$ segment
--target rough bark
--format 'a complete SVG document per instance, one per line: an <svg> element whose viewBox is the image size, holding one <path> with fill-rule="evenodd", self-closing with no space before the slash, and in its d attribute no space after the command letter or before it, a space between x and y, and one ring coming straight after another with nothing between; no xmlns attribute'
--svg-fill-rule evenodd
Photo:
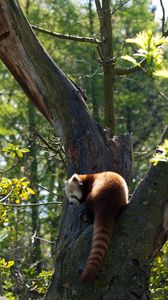
<svg viewBox="0 0 168 300"><path fill-rule="evenodd" d="M100 120L99 119L99 110L98 101L96 93L96 86L95 77L93 74L95 73L96 67L95 58L94 60L95 54L95 50L92 50L90 57L90 73L93 75L91 75L89 80L90 82L91 96L92 100L93 112L93 116L96 121ZM88 7L89 28L89 32L91 36L94 36L94 15L92 5L92 0L89 0Z"/></svg>
<svg viewBox="0 0 168 300"><path fill-rule="evenodd" d="M60 246L63 248L57 248L57 269L54 275L53 280L46 299L63 299L66 294L66 299L85 299L89 300L94 299L106 300L111 299L115 300L149 299L149 281L151 262L165 241L168 228L168 188L167 184L168 172L168 164L160 162L156 167L151 165L143 180L139 184L132 197L130 204L121 215L116 225L110 247L102 271L98 274L98 278L95 283L85 290L78 278L88 255L91 241L92 227L91 225L84 230L82 234L78 235L74 230L70 236L73 240L68 239ZM74 210L70 207L69 213L73 218ZM77 229L82 230L80 220ZM163 136L168 137L168 129ZM60 233L65 235L65 232Z"/></svg>
<svg viewBox="0 0 168 300"><path fill-rule="evenodd" d="M110 146L108 143L107 134L109 137L109 132L103 132L102 128L93 121L90 115L80 92L58 67L47 54L38 41L33 33L16 0L8 1L0 0L0 53L0 57L22 87L28 96L44 115L53 125L62 138L66 149L68 166L68 174L72 173L75 171L83 173L88 172L92 172L99 170L113 169L118 171L128 178L128 174L125 173L124 161L120 159L120 147L123 151L120 138L110 139ZM118 155L111 155L110 147L113 147L112 151ZM89 158L93 156L94 162ZM85 164L81 158L85 158ZM81 143L86 140L86 143Z"/></svg>
<svg viewBox="0 0 168 300"><path fill-rule="evenodd" d="M95 3L96 3L97 11L99 18L101 38L102 43L99 43L99 49L104 75L104 124L109 128L111 128L113 136L115 133L115 123L114 100L114 59L113 54L112 31L111 13L110 4L110 0L102 0L102 5L101 5L99 0L96 0Z"/></svg>
<svg viewBox="0 0 168 300"><path fill-rule="evenodd" d="M50 288L46 296L46 300L63 299L130 299L148 299L148 286L150 263L164 242L168 225L167 217L168 213L167 204L167 187L168 165L161 163L156 167L151 167L147 174L134 193L131 204L121 215L116 225L110 248L104 264L103 269L95 283L87 289L78 280L79 276L87 257L91 240L92 226L82 224L79 217L82 207L76 208L69 207L66 200L64 202L59 235L57 239L57 255L55 272L53 276ZM93 121L80 92L48 56L35 37L16 0L0 0L0 57L18 81L31 100L35 103L38 108L60 133L65 146L68 171L68 176L75 172L80 173L94 173L98 171L111 170L116 171L122 175L128 180L131 166L131 156L130 135L112 138L109 130L104 130Z"/></svg>
<svg viewBox="0 0 168 300"><path fill-rule="evenodd" d="M41 271L42 264L41 245L41 240L35 237L40 237L40 229L41 227L39 215L39 207L37 206L32 206L31 219L32 217L32 236L34 236L34 240L32 243L31 259L31 263L35 266L38 273L42 272ZM30 154L33 158L33 162L32 160L30 168L31 176L34 181L38 183L38 172L37 151L37 146L32 144L30 150ZM33 132L36 122L36 116L35 107L29 101L28 106L28 116L29 128L29 132ZM39 193L37 192L36 194L31 200L32 203L38 203Z"/></svg>

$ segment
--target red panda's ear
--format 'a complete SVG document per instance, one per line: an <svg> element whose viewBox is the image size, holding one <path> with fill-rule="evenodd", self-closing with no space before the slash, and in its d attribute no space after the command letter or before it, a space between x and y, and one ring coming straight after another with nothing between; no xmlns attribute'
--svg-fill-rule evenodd
<svg viewBox="0 0 168 300"><path fill-rule="evenodd" d="M75 173L75 175L74 173L71 179L71 180L79 185L83 185L83 183L80 178L78 174Z"/></svg>

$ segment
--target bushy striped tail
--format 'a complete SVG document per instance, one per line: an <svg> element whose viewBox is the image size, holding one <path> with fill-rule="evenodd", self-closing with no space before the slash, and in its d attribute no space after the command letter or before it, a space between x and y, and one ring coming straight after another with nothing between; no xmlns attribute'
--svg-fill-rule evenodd
<svg viewBox="0 0 168 300"><path fill-rule="evenodd" d="M110 242L114 220L111 219L110 222L104 221L103 223L99 218L95 218L93 233L92 244L90 253L85 265L84 269L81 275L81 280L84 282L89 282L94 280L102 264L103 259L107 252L108 247Z"/></svg>

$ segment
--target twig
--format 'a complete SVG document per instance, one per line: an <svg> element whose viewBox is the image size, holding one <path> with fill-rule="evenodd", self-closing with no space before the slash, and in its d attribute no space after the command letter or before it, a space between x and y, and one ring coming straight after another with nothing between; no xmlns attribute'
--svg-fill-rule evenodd
<svg viewBox="0 0 168 300"><path fill-rule="evenodd" d="M65 168L66 170L67 168L65 161L61 152L61 150L55 148L49 144L46 140L46 139L43 138L40 133L35 130L34 129L34 134L41 139L41 140L48 148L49 149L53 151L55 153L57 152L58 153L63 164Z"/></svg>
<svg viewBox="0 0 168 300"><path fill-rule="evenodd" d="M160 140L160 143L158 144L162 144L164 141L164 140L168 138L168 126L165 127L167 128L165 128Z"/></svg>
<svg viewBox="0 0 168 300"><path fill-rule="evenodd" d="M9 193L4 197L0 199L0 202L2 202L8 199L13 190L12 188Z"/></svg>
<svg viewBox="0 0 168 300"><path fill-rule="evenodd" d="M6 234L6 235L0 238L0 241L2 241L10 235L8 234ZM1 297L0 299L1 300Z"/></svg>
<svg viewBox="0 0 168 300"><path fill-rule="evenodd" d="M154 87L159 95L164 99L167 101L168 101L168 96L167 96L161 91L159 89L155 83L155 80L154 82Z"/></svg>
<svg viewBox="0 0 168 300"><path fill-rule="evenodd" d="M37 236L33 236L33 237L42 241L45 242L52 244L55 244L55 242L52 242L46 239L41 238Z"/></svg>
<svg viewBox="0 0 168 300"><path fill-rule="evenodd" d="M62 198L62 196L60 196L60 195L55 193L50 190L47 189L47 188L40 185L33 180L30 181L36 186L46 191L51 194L56 196L60 198Z"/></svg>
<svg viewBox="0 0 168 300"><path fill-rule="evenodd" d="M168 96L167 96L162 92L158 90L159 95L163 98L168 101Z"/></svg>
<svg viewBox="0 0 168 300"><path fill-rule="evenodd" d="M87 37L83 37L71 35L67 35L59 33L58 33L48 30L45 29L34 25L31 25L32 29L33 29L40 32L47 34L51 36L55 36L54 37L63 39L75 41L79 42L83 42L95 44L99 44L100 42L101 41L95 38Z"/></svg>
<svg viewBox="0 0 168 300"><path fill-rule="evenodd" d="M0 171L0 173L4 174L10 171L14 168L18 166L20 163L19 161L17 164L13 165L7 169L3 171Z"/></svg>
<svg viewBox="0 0 168 300"><path fill-rule="evenodd" d="M114 59L114 62L116 62L118 58L119 58L122 53L124 48L125 48L126 44L126 42L124 42L122 47L118 52L118 54L114 57L113 61Z"/></svg>
<svg viewBox="0 0 168 300"><path fill-rule="evenodd" d="M94 77L101 68L102 67L98 67L93 73L94 74L87 74L83 77L90 78Z"/></svg>
<svg viewBox="0 0 168 300"><path fill-rule="evenodd" d="M160 0L160 4L162 9L162 33L163 37L165 33L165 9L163 3L163 2L164 1Z"/></svg>
<svg viewBox="0 0 168 300"><path fill-rule="evenodd" d="M34 129L33 134L34 134L38 137L39 137L42 142L46 145L48 149L52 150L54 152L57 150L49 144L46 140L40 133L35 130Z"/></svg>
<svg viewBox="0 0 168 300"><path fill-rule="evenodd" d="M53 205L60 205L63 203L58 201L56 202L52 202L42 203L38 203L24 204L25 205L21 204L8 204L0 203L1 206L7 207L22 208L37 206Z"/></svg>
<svg viewBox="0 0 168 300"><path fill-rule="evenodd" d="M123 7L126 3L130 1L131 0L127 0L125 1L119 4L121 5L117 6L117 5L118 4L114 5L114 9L112 10L111 15L114 15L116 12L117 11ZM116 7L116 8L115 9L115 7Z"/></svg>
<svg viewBox="0 0 168 300"><path fill-rule="evenodd" d="M124 75L131 74L139 70L143 70L141 69L145 66L146 62L146 59L144 59L140 61L139 64L139 65L133 67L127 68L114 68L115 75Z"/></svg>

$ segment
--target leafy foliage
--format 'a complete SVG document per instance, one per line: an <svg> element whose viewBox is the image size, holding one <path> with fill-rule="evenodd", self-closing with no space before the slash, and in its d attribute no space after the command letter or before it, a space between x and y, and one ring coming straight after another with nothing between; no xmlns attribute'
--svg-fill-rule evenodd
<svg viewBox="0 0 168 300"><path fill-rule="evenodd" d="M168 72L165 67L163 69L164 62L164 58L163 54L164 52L163 45L168 43L168 41L165 37L161 37L158 35L154 38L152 30L148 30L138 33L135 38L132 38L126 39L126 43L136 44L139 48L137 52L133 54L135 58L136 57L140 57L145 59L146 61L146 69L147 73L149 76L154 75L161 76L165 78L167 77ZM122 56L122 58L132 62L135 65L139 65L139 62L135 59L128 55L126 56Z"/></svg>
<svg viewBox="0 0 168 300"><path fill-rule="evenodd" d="M150 285L150 290L152 295L152 299L155 300L163 300L167 299L168 295L168 259L167 255L168 251L168 241L163 247L156 258L151 272Z"/></svg>
<svg viewBox="0 0 168 300"><path fill-rule="evenodd" d="M18 145L8 144L7 146L2 148L2 151L8 153L6 154L13 158L16 157L18 158L22 158L24 153L26 153L30 151L30 150L26 148L22 148Z"/></svg>
<svg viewBox="0 0 168 300"><path fill-rule="evenodd" d="M23 200L28 200L28 198L30 194L35 195L35 191L31 188L29 187L30 183L30 181L25 181L26 178L25 177L19 178L21 179L15 178L11 179L4 177L2 177L2 179L0 183L0 194L5 198L7 195L11 203L15 203L18 204ZM2 199L1 200L2 202Z"/></svg>
<svg viewBox="0 0 168 300"><path fill-rule="evenodd" d="M6 222L8 221L7 216L7 212L8 210L4 208L2 207L4 206L0 206L0 227Z"/></svg>
<svg viewBox="0 0 168 300"><path fill-rule="evenodd" d="M6 262L4 258L0 260L0 270L1 272L5 271L5 270L10 268L14 265L14 261L10 261Z"/></svg>
<svg viewBox="0 0 168 300"><path fill-rule="evenodd" d="M150 161L155 167L160 161L168 163L168 139L165 139L163 143L157 148L157 152L155 153L153 157Z"/></svg>
<svg viewBox="0 0 168 300"><path fill-rule="evenodd" d="M33 291L35 290L36 291L40 294L42 295L46 293L48 289L51 277L53 272L49 270L49 271L42 270L42 272L38 274L38 275L35 282L34 280L32 283L33 287L30 289Z"/></svg>
<svg viewBox="0 0 168 300"><path fill-rule="evenodd" d="M0 266L1 280L4 284L3 285L3 289L4 289L6 293L5 293L9 298L7 299L13 300L15 299L10 291L9 293L8 290L13 290L13 285L11 281L11 269L14 264L14 262L13 260L9 261L6 261L3 257L1 260L0 258Z"/></svg>

